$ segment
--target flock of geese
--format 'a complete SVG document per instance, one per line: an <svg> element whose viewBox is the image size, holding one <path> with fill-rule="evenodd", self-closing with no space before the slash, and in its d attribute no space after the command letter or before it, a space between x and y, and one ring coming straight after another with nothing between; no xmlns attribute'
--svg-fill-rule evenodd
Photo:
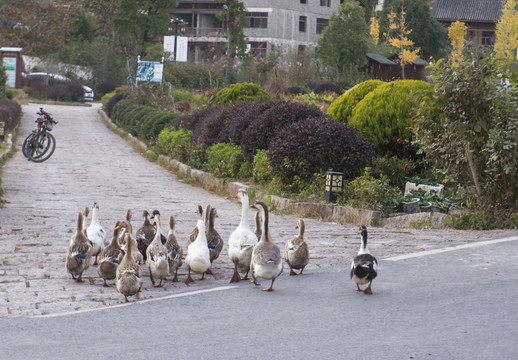
<svg viewBox="0 0 518 360"><path fill-rule="evenodd" d="M216 209L208 205L205 210L205 218L201 204L196 207L197 222L195 227L187 237L187 251L185 256L175 234L175 216L169 217L169 231L167 235L162 234L162 224L159 211L155 210L150 215L148 211L143 211L144 221L134 234L131 223L132 213L128 209L125 220L116 222L110 241L99 221L99 206L94 202L90 225L86 224L90 211L88 207L78 213L76 231L70 239L65 262L67 272L78 282L83 282L82 275L92 262L96 265L99 276L104 280L104 286L109 286L106 280L114 280L117 291L122 294L127 302L129 296L139 296L144 282L142 267L146 266L149 271L150 281L154 287L162 287L164 281L170 274L174 274L172 282L178 282L178 271L184 262L187 266L188 274L186 284L194 281L190 273L202 274L200 280L204 280L205 274L212 274L212 264L219 256L224 245L224 241L215 228ZM273 291L274 280L283 272L283 263L287 263L290 269L290 275L302 274L309 261L309 249L304 237L305 226L303 220L299 219L297 224L298 236L286 242L284 252L272 241L269 229L269 219L267 205L260 201L249 207L249 199L246 190L242 189L237 193L243 207L239 226L230 235L228 241L228 255L234 266L231 283L249 279L253 284L260 285L256 280L260 278L271 281L270 286L262 291ZM351 264L350 278L357 284L357 290L372 295L371 283L377 275L377 259L370 254L367 245L367 229L363 224L360 228L362 240L359 252ZM256 228L253 232L248 223L249 208L257 210L255 217ZM359 286L368 284L364 291Z"/></svg>

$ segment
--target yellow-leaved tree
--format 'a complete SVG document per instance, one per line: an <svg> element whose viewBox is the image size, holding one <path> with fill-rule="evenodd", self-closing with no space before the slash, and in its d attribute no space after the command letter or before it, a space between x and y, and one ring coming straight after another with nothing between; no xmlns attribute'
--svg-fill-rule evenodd
<svg viewBox="0 0 518 360"><path fill-rule="evenodd" d="M462 54L466 39L467 27L465 23L460 21L454 21L448 29L448 36L450 40L451 45L450 60L453 66L457 66L462 60Z"/></svg>
<svg viewBox="0 0 518 360"><path fill-rule="evenodd" d="M407 37L412 31L412 29L407 29L405 18L406 12L402 11L399 18L399 21L396 21L396 15L391 12L388 18L389 20L389 28L393 36L389 40L390 45L398 50L399 61L402 71L402 79L405 79L405 65L413 62L418 56L420 48L414 46L414 42Z"/></svg>
<svg viewBox="0 0 518 360"><path fill-rule="evenodd" d="M517 0L507 0L502 10L502 16L496 27L496 37L494 49L499 56L506 58L509 63L513 63L517 61L518 33L518 21Z"/></svg>
<svg viewBox="0 0 518 360"><path fill-rule="evenodd" d="M379 36L380 30L379 23L375 17L371 17L370 22L370 35L375 45L378 45L379 41Z"/></svg>

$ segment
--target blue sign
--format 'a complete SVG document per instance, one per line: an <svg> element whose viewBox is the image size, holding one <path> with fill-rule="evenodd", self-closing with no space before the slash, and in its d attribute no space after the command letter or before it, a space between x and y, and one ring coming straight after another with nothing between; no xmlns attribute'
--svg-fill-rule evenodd
<svg viewBox="0 0 518 360"><path fill-rule="evenodd" d="M158 82L162 82L163 68L163 62L145 61L140 61L139 59L137 70L137 81L145 81Z"/></svg>

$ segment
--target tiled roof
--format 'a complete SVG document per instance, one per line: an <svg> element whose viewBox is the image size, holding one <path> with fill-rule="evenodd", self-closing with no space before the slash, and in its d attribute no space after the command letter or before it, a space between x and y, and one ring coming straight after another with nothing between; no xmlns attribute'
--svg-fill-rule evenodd
<svg viewBox="0 0 518 360"><path fill-rule="evenodd" d="M492 22L498 22L501 16L502 5L500 0L435 0L432 10L432 17L438 20L452 20L469 21Z"/></svg>

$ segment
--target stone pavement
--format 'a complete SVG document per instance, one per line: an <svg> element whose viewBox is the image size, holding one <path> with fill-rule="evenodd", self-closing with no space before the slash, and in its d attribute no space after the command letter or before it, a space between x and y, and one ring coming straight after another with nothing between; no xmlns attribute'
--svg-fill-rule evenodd
<svg viewBox="0 0 518 360"><path fill-rule="evenodd" d="M76 214L97 201L100 206L100 221L110 238L115 221L124 219L127 208L132 210L134 230L141 225L141 211L158 209L162 213L163 231L167 232L167 219L173 214L177 221L177 236L186 253L185 239L197 222L194 211L197 204L210 204L218 210L216 228L226 242L222 252L212 267L214 275L190 285L166 281L164 288L152 288L150 280L146 277L141 298L145 299L228 284L233 267L227 256L228 235L240 224L241 206L233 199L222 197L200 188L183 183L174 175L137 152L103 123L98 113L99 105L94 103L92 107L30 104L23 106L24 114L17 141L18 149L35 125L34 120L40 106L51 112L58 123L52 131L57 141L56 151L48 161L39 164L27 161L19 150L2 168L2 183L5 203L0 209L0 317L32 316L95 308L121 303L123 298L113 287L105 288L95 266L91 266L84 274L85 283L75 283L65 269L64 262L69 238L74 234ZM381 260L385 257L485 240L517 235L518 231L490 231L486 232L434 230L396 229L370 227L369 242L372 253ZM348 281L349 263L359 248L358 224L343 225L306 219L306 237L312 255L306 273L332 267L340 269ZM283 249L285 241L297 235L295 227L297 219L292 216L271 214L270 226L273 239ZM185 281L186 269L185 264L180 271L180 281ZM253 228L253 214L250 210L250 224ZM288 276L286 270L281 276Z"/></svg>

